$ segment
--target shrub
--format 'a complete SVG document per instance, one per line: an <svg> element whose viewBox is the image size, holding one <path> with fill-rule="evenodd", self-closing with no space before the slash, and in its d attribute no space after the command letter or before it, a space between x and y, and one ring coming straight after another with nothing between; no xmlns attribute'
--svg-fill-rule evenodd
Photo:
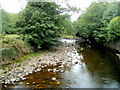
<svg viewBox="0 0 120 90"><path fill-rule="evenodd" d="M56 3L44 2L29 2L24 11L23 11L19 14L21 15L16 23L16 29L17 27L20 31L19 32L24 35L24 40L28 42L31 45L37 49L44 48L46 48L53 45L58 45L58 38L59 38L61 34L60 33L59 22L62 17L61 17L58 5L54 4Z"/></svg>
<svg viewBox="0 0 120 90"><path fill-rule="evenodd" d="M111 41L116 39L120 37L120 16L113 18L110 22L108 26L108 37L107 41Z"/></svg>

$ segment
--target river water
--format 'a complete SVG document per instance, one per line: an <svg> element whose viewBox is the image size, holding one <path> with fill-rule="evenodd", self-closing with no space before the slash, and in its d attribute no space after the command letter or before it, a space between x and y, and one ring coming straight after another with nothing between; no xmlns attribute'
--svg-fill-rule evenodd
<svg viewBox="0 0 120 90"><path fill-rule="evenodd" d="M32 74L27 76L28 79L23 81L21 81L14 85L8 85L8 87L17 88L56 88L117 88L119 87L120 77L120 71L116 62L116 61L118 58L116 55L116 53L114 53L109 49L103 46L93 44L85 42L76 42L76 40L74 40L62 39L62 43L63 42L74 44L78 46L78 47L74 49L73 53L69 53L71 57L76 57L74 58L76 59L72 60L73 64L67 66L62 66L62 64L59 64L55 66L50 66L43 69L42 71L38 72ZM61 70L61 72L53 72L47 71L51 69Z"/></svg>

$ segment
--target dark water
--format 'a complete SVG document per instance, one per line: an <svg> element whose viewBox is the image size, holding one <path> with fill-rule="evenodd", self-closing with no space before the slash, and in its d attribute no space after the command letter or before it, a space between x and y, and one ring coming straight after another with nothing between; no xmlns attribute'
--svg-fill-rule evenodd
<svg viewBox="0 0 120 90"><path fill-rule="evenodd" d="M51 66L44 68L42 71L35 73L32 74L26 77L29 79L15 83L15 85L7 85L7 87L18 88L25 88L23 87L32 88L118 88L118 85L120 81L120 71L118 68L118 66L115 61L118 59L118 58L115 53L105 47L97 45L91 44L85 43L87 42L84 42L80 43L76 43L76 47L78 44L79 46L73 51L77 53L70 53L68 54L72 55L79 58L78 59L72 60L73 64L67 64L62 67L63 63L59 64L56 66ZM67 40L63 40L63 42L73 43L76 41ZM60 70L57 72L49 71L49 69L54 70L52 69ZM76 62L78 63L73 63Z"/></svg>

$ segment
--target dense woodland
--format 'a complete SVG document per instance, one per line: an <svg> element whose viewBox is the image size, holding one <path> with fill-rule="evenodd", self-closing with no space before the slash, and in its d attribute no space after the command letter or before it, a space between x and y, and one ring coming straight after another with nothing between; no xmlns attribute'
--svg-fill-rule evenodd
<svg viewBox="0 0 120 90"><path fill-rule="evenodd" d="M120 13L119 11L120 3L116 2L110 2L112 3L106 2L100 2L98 3L92 3L85 13L79 17L79 20L78 18L76 28L78 32L77 35L84 38L90 38L94 39L98 42L103 43L109 42L116 39L120 38Z"/></svg>
<svg viewBox="0 0 120 90"><path fill-rule="evenodd" d="M36 49L47 48L54 45L56 46L60 44L59 41L60 37L64 35L76 36L81 37L85 39L92 39L103 44L120 38L120 14L119 9L120 3L118 2L98 2L100 3L93 2L87 9L78 19L77 21L73 22L70 21L70 16L67 14L62 14L67 11L66 10L65 8L62 8L58 5L54 3L48 2L29 2L26 7L26 8L17 14L15 14L7 13L6 11L2 10L2 19L3 25L2 23L3 49L4 53L8 53L9 54L7 50L11 48L12 47L13 49L18 48L18 51L26 54L30 52L31 52L31 46L35 48ZM14 49L12 54L13 56L14 54ZM19 49L23 48L22 49L22 50ZM9 57L12 58L12 56Z"/></svg>

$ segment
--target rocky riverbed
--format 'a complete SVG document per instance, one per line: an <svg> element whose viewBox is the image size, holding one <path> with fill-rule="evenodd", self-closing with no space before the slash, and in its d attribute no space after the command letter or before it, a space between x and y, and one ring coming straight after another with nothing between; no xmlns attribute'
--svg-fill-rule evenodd
<svg viewBox="0 0 120 90"><path fill-rule="evenodd" d="M27 79L27 78L24 77L35 72L39 72L40 71L44 68L48 66L54 66L58 64L58 63L62 63L61 68L64 65L69 64L69 65L73 63L72 60L72 59L76 60L74 59L78 59L82 58L77 56L76 58L75 56L77 52L75 50L75 45L73 44L68 43L64 43L63 45L57 48L52 48L52 50L44 51L40 51L42 52L42 56L41 54L40 57L35 58L35 57L24 62L20 64L14 64L10 67L10 71L9 69L8 72L5 74L0 75L0 81L5 84L14 84L14 82ZM63 70L53 70L51 71L58 72L63 72ZM74 60L75 65L77 63L80 63L75 61Z"/></svg>

